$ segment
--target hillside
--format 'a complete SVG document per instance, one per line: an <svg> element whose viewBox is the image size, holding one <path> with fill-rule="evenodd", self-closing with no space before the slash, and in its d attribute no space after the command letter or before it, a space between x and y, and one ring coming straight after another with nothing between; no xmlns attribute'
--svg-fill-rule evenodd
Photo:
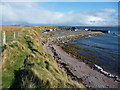
<svg viewBox="0 0 120 90"><path fill-rule="evenodd" d="M57 64L55 62L52 58L52 56L46 53L43 48L40 40L40 36L38 34L35 30L24 30L18 38L14 41L10 43L5 45L4 50L2 54L2 88L83 88L85 87L81 84L79 84L70 80L67 75L62 69L58 68Z"/></svg>

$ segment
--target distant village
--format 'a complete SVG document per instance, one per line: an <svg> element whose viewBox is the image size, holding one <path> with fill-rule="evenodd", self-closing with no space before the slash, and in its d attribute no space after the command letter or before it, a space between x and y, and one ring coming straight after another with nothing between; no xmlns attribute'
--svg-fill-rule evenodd
<svg viewBox="0 0 120 90"><path fill-rule="evenodd" d="M48 32L55 31L59 31L64 30L65 31L66 30L73 31L77 32L79 29L76 27L64 27L52 28L48 29L47 27L43 27L47 29L42 33L47 34ZM91 31L99 31L105 33L110 33L110 30L102 30L90 29L86 28L84 29L80 29L80 30ZM44 28L42 27L31 27L34 28Z"/></svg>
<svg viewBox="0 0 120 90"><path fill-rule="evenodd" d="M46 33L45 34L52 31L56 31L65 30L74 31L78 31L77 27L69 27L65 28L57 28L47 29L42 33Z"/></svg>

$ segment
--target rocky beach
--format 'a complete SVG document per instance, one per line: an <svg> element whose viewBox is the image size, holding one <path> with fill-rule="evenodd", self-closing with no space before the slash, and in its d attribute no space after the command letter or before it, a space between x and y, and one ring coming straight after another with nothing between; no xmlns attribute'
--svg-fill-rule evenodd
<svg viewBox="0 0 120 90"><path fill-rule="evenodd" d="M52 55L52 57L56 62L59 67L62 68L73 81L82 82L82 84L86 86L88 88L118 88L119 86L119 82L115 81L115 79L113 78L108 77L96 70L95 69L92 65L91 67L90 64L87 64L81 61L77 58L72 55L65 52L61 47L62 47L62 43L66 42L80 38L84 38L85 37L99 35L104 34L100 32L96 32L81 30L80 30L76 32L74 31L56 31L51 33L51 37L50 38L46 38L42 39L44 49L48 54Z"/></svg>
<svg viewBox="0 0 120 90"><path fill-rule="evenodd" d="M90 36L94 36L103 34L105 33L99 32L95 32L83 30L75 31L65 30L61 30L59 31L55 31L49 32L50 37L48 38L41 38L42 43L45 44L60 44L70 41L80 38L82 38Z"/></svg>

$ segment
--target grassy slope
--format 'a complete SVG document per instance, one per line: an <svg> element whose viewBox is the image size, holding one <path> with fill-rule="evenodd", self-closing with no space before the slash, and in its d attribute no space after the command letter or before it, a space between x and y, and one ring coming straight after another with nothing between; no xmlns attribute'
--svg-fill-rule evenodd
<svg viewBox="0 0 120 90"><path fill-rule="evenodd" d="M3 59L2 60L2 65L3 63L2 70L2 84L3 88L12 88L16 87L29 88L38 88L42 87L51 88L63 88L72 87L83 88L83 86L82 85L77 83L78 82L73 82L69 79L64 71L57 67L56 63L53 61L51 56L47 54L46 53L43 49L41 44L39 35L38 34L35 30L27 30L23 31L19 38L17 40L10 43L6 45L4 52L2 54Z"/></svg>

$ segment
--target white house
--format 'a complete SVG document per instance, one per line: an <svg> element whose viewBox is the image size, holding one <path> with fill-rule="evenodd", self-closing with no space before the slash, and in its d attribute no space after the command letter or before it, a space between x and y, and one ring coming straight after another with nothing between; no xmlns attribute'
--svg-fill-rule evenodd
<svg viewBox="0 0 120 90"><path fill-rule="evenodd" d="M78 29L75 29L75 31L78 31Z"/></svg>
<svg viewBox="0 0 120 90"><path fill-rule="evenodd" d="M85 30L88 31L87 27Z"/></svg>
<svg viewBox="0 0 120 90"><path fill-rule="evenodd" d="M53 31L53 29L48 29L51 31Z"/></svg>

